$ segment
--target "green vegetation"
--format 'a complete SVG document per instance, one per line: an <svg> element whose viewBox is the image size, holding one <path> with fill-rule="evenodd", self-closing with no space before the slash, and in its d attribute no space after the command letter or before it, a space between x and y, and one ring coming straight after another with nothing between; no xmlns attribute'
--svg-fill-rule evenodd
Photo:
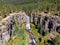
<svg viewBox="0 0 60 45"><path fill-rule="evenodd" d="M7 15L11 12L19 12L19 11L24 9L25 10L29 12L33 11L33 8L36 12L38 8L38 1L39 3L40 11L51 11L52 13L52 11L56 13L60 12L60 0L37 0L39 1L35 0L11 0L3 1L5 0L1 1L0 2L0 15L4 16L3 17ZM6 2L7 2L7 3L6 4Z"/></svg>
<svg viewBox="0 0 60 45"><path fill-rule="evenodd" d="M54 39L53 38L53 42L56 44L54 45L60 45L60 35L59 35Z"/></svg>
<svg viewBox="0 0 60 45"><path fill-rule="evenodd" d="M48 45L47 39L49 38L45 38L42 34L42 32L39 34L38 32L38 28L37 30L33 24L31 24L32 31L35 37L38 44L39 45L45 45L46 42L47 45ZM41 27L39 28L41 28L40 31L42 31L43 31ZM45 34L47 33L44 34L47 35L49 33ZM45 40L45 43L44 42Z"/></svg>
<svg viewBox="0 0 60 45"><path fill-rule="evenodd" d="M11 40L6 44L9 45L27 45L28 41L29 34L27 34L27 33L23 27L19 27L21 26L17 23L17 20L14 25L15 25L15 30L12 36L11 35Z"/></svg>
<svg viewBox="0 0 60 45"><path fill-rule="evenodd" d="M6 1L2 0L4 1L0 1L0 16L2 16L2 18L6 17L8 15L12 12L19 12L21 10L25 10L30 13L33 11L33 10L37 12L38 8L38 1L39 3L39 9L40 7L39 11L49 11L53 13L60 13L60 0L38 0L40 1L34 0L10 0ZM9 45L26 45L28 41L26 40L28 40L28 36L29 36L25 30L25 28L20 27L17 23L16 21L15 27L16 25L15 29L16 29L12 37L11 36L11 40L6 44ZM38 44L39 45L44 45L44 41L45 41L45 44L48 45L49 45L47 41L47 38L46 38L42 35L43 29L42 27L39 27L40 35L38 32L38 28L37 30L33 24L31 24L32 31L35 36L36 40ZM58 38L54 39L55 45L60 45L59 41L60 43L60 37L56 37ZM0 19L1 21L1 17ZM58 40L58 41L57 42L57 40Z"/></svg>

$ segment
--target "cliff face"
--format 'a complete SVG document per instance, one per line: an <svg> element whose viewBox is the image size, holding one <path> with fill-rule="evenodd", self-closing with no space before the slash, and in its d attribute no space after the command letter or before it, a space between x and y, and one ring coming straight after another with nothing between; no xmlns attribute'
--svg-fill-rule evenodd
<svg viewBox="0 0 60 45"><path fill-rule="evenodd" d="M11 14L5 18L0 21L0 45L4 45L10 40L11 36L12 34L13 36L14 29L15 31L14 26L15 22L18 22L20 26L21 26L21 24L25 21L21 21L26 19L25 18L26 14L24 13L14 13L12 14ZM23 19L22 20L22 18L23 18Z"/></svg>
<svg viewBox="0 0 60 45"><path fill-rule="evenodd" d="M31 16L31 22L32 20L33 24L35 24L35 25L38 29L41 24L44 28L44 31L51 32L56 31L60 33L60 17L58 16L54 16L50 14L44 13L43 12L39 14L34 14L34 12Z"/></svg>
<svg viewBox="0 0 60 45"><path fill-rule="evenodd" d="M13 13L8 16L0 21L0 45L5 45L7 41L8 42L10 39L12 34L13 36L14 29L15 31L14 26L15 22L18 22L20 26L24 23L26 22L26 16L27 16L25 12L21 13L21 12L17 13ZM34 14L34 12L31 16L31 22L35 25L37 29L41 27L42 24L44 32L48 32L52 34L50 34L52 38L52 36L56 37L57 36L53 34L55 34L60 33L60 17L56 16L52 16L51 14L42 13L38 14ZM38 30L38 33L40 33L40 30ZM56 32L58 33L55 33ZM7 39L7 37L8 37L8 38Z"/></svg>

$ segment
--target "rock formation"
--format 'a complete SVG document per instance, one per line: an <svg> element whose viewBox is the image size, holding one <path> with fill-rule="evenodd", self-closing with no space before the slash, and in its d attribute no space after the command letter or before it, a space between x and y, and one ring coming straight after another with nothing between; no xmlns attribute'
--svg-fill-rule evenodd
<svg viewBox="0 0 60 45"><path fill-rule="evenodd" d="M41 24L44 28L45 33L46 31L48 32L52 32L57 31L55 32L60 32L60 17L55 15L50 15L52 14L42 12L42 13L37 14L33 13L31 15L31 22L33 22L33 23L37 28L40 27Z"/></svg>
<svg viewBox="0 0 60 45"><path fill-rule="evenodd" d="M11 34L12 36L15 29L14 28L14 23L17 21L18 22L20 26L25 22L26 16L25 12L21 12L17 13L13 13L9 15L5 18L0 21L0 45L5 45L5 43L9 41L11 37Z"/></svg>
<svg viewBox="0 0 60 45"><path fill-rule="evenodd" d="M16 21L18 22L21 27L22 25L22 24L26 22L26 18L27 14L24 12L21 12L17 13L13 13L9 15L5 18L0 21L0 45L5 45L7 41L8 42L10 39L12 34L13 36L13 33L15 29L14 30L14 25ZM38 14L32 13L31 16L31 21L36 27L37 28L38 28L42 25L44 28L44 32L49 32L50 33L55 31L56 32L60 33L60 17L51 15L51 14L42 13ZM53 32L52 34L54 34ZM54 35L54 37L55 37L55 36ZM7 39L7 37L8 37L8 38Z"/></svg>

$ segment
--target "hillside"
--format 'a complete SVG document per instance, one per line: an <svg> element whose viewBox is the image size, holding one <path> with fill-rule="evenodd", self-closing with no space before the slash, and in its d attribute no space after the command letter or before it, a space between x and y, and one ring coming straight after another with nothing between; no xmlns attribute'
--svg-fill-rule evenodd
<svg viewBox="0 0 60 45"><path fill-rule="evenodd" d="M1 13L5 14L7 12L9 13L9 12L14 12L15 11L15 12L18 12L18 11L23 10L23 9L28 11L31 12L34 8L36 12L38 8L38 4L39 4L39 8L41 8L39 9L40 11L50 11L55 13L60 12L60 0L38 0L38 1L37 0L0 0L0 10L1 10ZM38 3L38 2L40 2ZM3 9L3 10L2 10Z"/></svg>
<svg viewBox="0 0 60 45"><path fill-rule="evenodd" d="M4 15L7 13L8 14L10 12L17 12L24 9L24 10L31 11L32 11L34 8L36 12L38 8L38 1L39 3L39 7L40 9L38 10L43 11L50 11L51 12L52 11L54 13L60 12L60 0L43 0L45 1L39 0L40 1L34 0L0 0L0 8L1 12L0 10L1 15ZM4 14L2 14L2 13L3 13Z"/></svg>
<svg viewBox="0 0 60 45"><path fill-rule="evenodd" d="M32 1L37 2L37 0L2 0L0 1L6 2L12 4L25 4L32 3L34 2Z"/></svg>
<svg viewBox="0 0 60 45"><path fill-rule="evenodd" d="M0 38L2 41L0 41L0 45L4 44L5 45L7 43L7 45L28 45L28 44L32 44L33 45L34 44L34 45L51 45L51 44L54 44L55 45L57 44L57 45L60 45L60 43L59 43L60 41L59 40L60 40L60 17L57 16L50 16L50 14L47 14L42 12L41 15L36 15L37 17L33 17L38 20L37 21L36 20L34 21L34 19L32 19L33 15L31 17L32 20L33 20L33 22L31 23L31 30L30 31L26 30L26 24L24 22L27 22L30 21L30 19L28 21L26 21L28 16L26 15L26 13L23 12L20 12L20 13L12 13L12 14L9 14L9 16L7 16L6 18L4 18L0 21L0 35L2 35L2 37L0 36L1 38ZM41 19L39 19L40 17ZM2 44L1 42L3 42ZM38 22L38 23L35 22ZM34 38L34 41L33 41ZM21 17L23 17L21 18ZM39 21L40 20L40 22ZM50 20L48 21L48 20ZM58 24L56 25L56 24ZM51 26L49 27L49 26ZM8 32L10 32L8 33ZM7 38L7 37L9 37ZM58 38L56 39L56 38ZM43 19L43 20L42 20ZM45 23L45 24L44 24ZM37 24L37 25L36 24ZM55 30L56 29L56 30ZM54 40L55 40L55 41ZM58 41L57 40L58 40Z"/></svg>
<svg viewBox="0 0 60 45"><path fill-rule="evenodd" d="M11 36L7 33L8 34L4 36L6 36L9 35L11 39L8 41L7 45L27 45L29 40L31 38L31 34L30 36L29 34L26 30L26 25L24 21L26 21L25 18L26 17L22 15L25 15L25 13L26 13L31 16L30 19L32 16L33 20L32 18L33 22L31 24L30 22L32 33L30 33L34 35L32 36L34 40L35 39L38 45L53 45L51 44L56 45L60 45L60 16L59 18L60 14L60 0L0 0L0 22L1 20L0 25L0 29L3 30L4 30L2 33L4 33L4 31L7 32L5 31L9 32L7 30L11 29L10 30L12 29L10 28L15 28L13 29L12 30L14 30L14 32L12 36ZM49 28L48 30L49 27L52 28L51 30L51 34L50 32ZM24 11L25 11L26 11L24 14L20 13ZM13 26L9 28L7 27L10 26L12 25ZM39 10L40 13L39 14L37 13ZM14 15L9 15L12 13ZM22 16L23 18L20 17L21 14ZM18 22L16 21L15 23L15 20L18 20ZM51 25L47 25L50 23ZM54 24L51 23L52 21L53 23ZM35 24L38 23L38 25ZM19 25L22 24L22 26ZM52 24L54 26L51 26ZM56 29L56 33L55 30L54 29ZM2 23L2 27L1 25ZM19 22L20 21L22 22ZM39 22L40 21L42 22ZM5 37L4 38L5 40Z"/></svg>

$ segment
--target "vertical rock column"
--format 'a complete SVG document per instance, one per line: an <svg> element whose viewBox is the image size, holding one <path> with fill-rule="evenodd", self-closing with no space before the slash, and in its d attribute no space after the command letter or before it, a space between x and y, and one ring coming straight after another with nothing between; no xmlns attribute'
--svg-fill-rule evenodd
<svg viewBox="0 0 60 45"><path fill-rule="evenodd" d="M1 32L1 40L0 44L3 45L4 45L9 41L10 37L9 32L8 34L7 27L6 26L2 26L1 28L0 26Z"/></svg>

